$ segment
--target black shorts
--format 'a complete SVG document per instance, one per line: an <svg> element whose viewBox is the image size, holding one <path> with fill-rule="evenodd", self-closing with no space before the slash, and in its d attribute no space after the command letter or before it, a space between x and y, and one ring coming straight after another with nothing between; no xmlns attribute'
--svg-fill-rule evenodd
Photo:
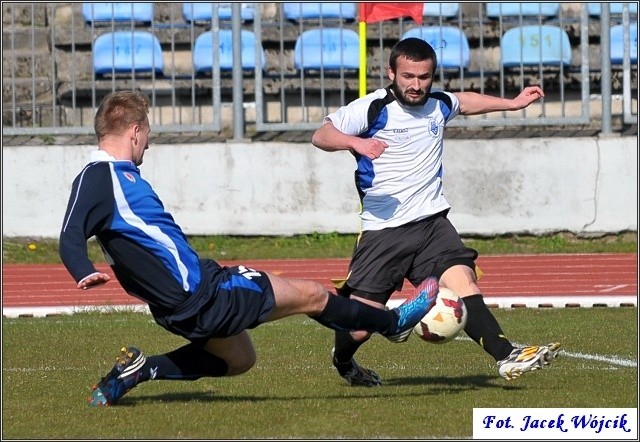
<svg viewBox="0 0 640 442"><path fill-rule="evenodd" d="M439 278L450 267L461 264L475 269L475 260L478 255L477 251L465 246L456 230L447 217L448 210L422 220L396 227L373 231L362 231L352 258L346 283L346 290L341 290L342 296L355 292L359 296L379 302L386 303L394 292L402 289L405 277L415 286L428 277Z"/></svg>
<svg viewBox="0 0 640 442"><path fill-rule="evenodd" d="M169 314L150 308L157 323L173 333L195 342L205 341L213 337L219 338L233 336L247 329L252 329L266 321L275 307L275 299L271 282L265 273L242 266L222 267L210 260L201 260L202 281L197 293Z"/></svg>

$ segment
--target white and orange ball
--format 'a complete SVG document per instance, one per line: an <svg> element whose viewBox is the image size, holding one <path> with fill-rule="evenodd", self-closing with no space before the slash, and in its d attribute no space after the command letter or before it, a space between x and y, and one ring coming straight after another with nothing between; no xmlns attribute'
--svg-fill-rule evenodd
<svg viewBox="0 0 640 442"><path fill-rule="evenodd" d="M467 319L467 311L463 300L456 293L449 289L441 287L437 296L435 304L414 328L414 333L427 342L438 344L446 343L452 340L464 329Z"/></svg>

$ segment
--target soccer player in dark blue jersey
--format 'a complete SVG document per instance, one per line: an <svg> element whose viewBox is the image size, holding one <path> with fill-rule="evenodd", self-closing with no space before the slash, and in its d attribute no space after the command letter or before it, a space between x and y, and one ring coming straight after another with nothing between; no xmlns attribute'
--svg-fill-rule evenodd
<svg viewBox="0 0 640 442"><path fill-rule="evenodd" d="M243 266L225 267L210 259L200 259L149 183L142 178L139 168L149 144L148 98L140 92L113 92L104 98L95 117L95 129L99 148L74 181L60 236L60 257L80 289L89 289L109 282L110 275L97 271L88 256L87 240L93 236L97 239L116 277L126 292L146 302L156 322L167 330L188 340L186 345L165 354L146 356L136 347L122 347L114 367L95 385L89 401L93 405L112 405L139 383L150 380L194 380L203 377L233 376L246 372L255 364L256 354L247 331L263 323L298 314L305 314L332 330L365 330L379 333L393 340L402 340L433 305L439 287L435 280L398 308L387 311L334 295L317 282L280 277Z"/></svg>

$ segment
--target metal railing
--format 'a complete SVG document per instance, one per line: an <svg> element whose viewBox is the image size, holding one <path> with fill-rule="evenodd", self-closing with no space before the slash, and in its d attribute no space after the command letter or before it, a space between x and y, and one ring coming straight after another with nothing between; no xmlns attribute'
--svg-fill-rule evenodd
<svg viewBox="0 0 640 442"><path fill-rule="evenodd" d="M253 118L257 132L311 130L318 127L326 114L358 97L359 81L357 69L300 69L294 65L294 51L298 37L308 29L333 27L358 31L358 20L314 18L294 20L284 17L282 3L246 3L254 12L253 22L241 19L240 4L232 4L231 20L218 19L220 3L211 3L211 19L205 22L186 21L181 12L181 3L155 3L154 21L143 24L133 22L97 24L82 17L80 3L3 3L3 136L55 134L93 134L93 116L102 97L117 89L141 89L150 95L152 107L150 118L154 132L217 132L232 126L235 139L244 137L246 122ZM567 10L564 2L557 17L518 17L514 20L490 19L485 15L485 3L462 3L457 17L424 17L424 26L450 26L461 30L468 39L471 50L471 62L468 68L438 69L433 87L456 91L472 90L512 98L527 84L540 84L546 92L546 98L522 111L456 118L451 126L472 127L601 125L603 133L610 131L611 118L619 116L625 124L637 124L637 61L632 62L629 54L633 42L637 48L637 35L630 35L630 24L637 19L625 4L621 17L610 17L604 2L601 17L589 17L585 3L576 10ZM97 76L93 73L92 48L96 37L118 29L149 31L161 41L164 65L163 74L126 72ZM506 68L500 63L501 38L507 30L525 24L556 26L569 34L572 54L570 65L549 66L543 64ZM407 30L420 26L411 20L401 18L367 25L367 88L369 92L387 85L386 67L390 48ZM233 31L233 69L224 71L213 48L211 72L196 72L193 56L196 39L211 29L214 49L220 45L219 32L222 28ZM624 57L622 65L614 69L608 56L609 34L612 21L624 24ZM239 37L241 30L249 30L257 37L252 55L255 67L252 71L243 70Z"/></svg>

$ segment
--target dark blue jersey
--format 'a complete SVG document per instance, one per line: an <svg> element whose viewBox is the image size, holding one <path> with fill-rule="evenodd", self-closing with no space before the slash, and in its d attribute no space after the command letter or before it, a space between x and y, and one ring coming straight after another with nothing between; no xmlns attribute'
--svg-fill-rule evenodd
<svg viewBox="0 0 640 442"><path fill-rule="evenodd" d="M200 259L189 244L183 232L168 212L149 183L142 179L139 169L133 162L116 160L109 156L103 151L93 153L98 160L87 165L74 181L60 236L60 256L65 266L77 282L97 271L88 257L87 239L95 236L101 247L118 280L126 291L148 303L152 308L173 310L198 291L203 280ZM209 278L205 278L205 285L209 284Z"/></svg>

